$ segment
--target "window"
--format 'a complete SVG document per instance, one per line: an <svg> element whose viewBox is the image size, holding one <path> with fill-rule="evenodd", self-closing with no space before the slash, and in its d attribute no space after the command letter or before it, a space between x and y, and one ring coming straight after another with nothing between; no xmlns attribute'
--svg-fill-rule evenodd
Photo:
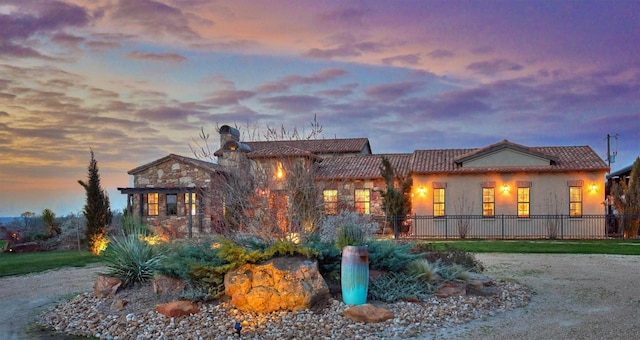
<svg viewBox="0 0 640 340"><path fill-rule="evenodd" d="M357 213L364 214L370 214L370 189L355 189L355 208Z"/></svg>
<svg viewBox="0 0 640 340"><path fill-rule="evenodd" d="M196 215L196 193L185 193L184 196L184 201L185 215ZM191 206L189 205L190 203L191 201Z"/></svg>
<svg viewBox="0 0 640 340"><path fill-rule="evenodd" d="M282 162L278 161L276 161L276 167L275 176L277 180L282 180L284 177L284 167Z"/></svg>
<svg viewBox="0 0 640 340"><path fill-rule="evenodd" d="M166 215L177 215L177 194L167 194L166 197Z"/></svg>
<svg viewBox="0 0 640 340"><path fill-rule="evenodd" d="M338 211L338 190L324 190L323 193L323 197L325 210L325 214L328 215L337 215Z"/></svg>
<svg viewBox="0 0 640 340"><path fill-rule="evenodd" d="M582 186L569 186L570 213L570 217L582 217Z"/></svg>
<svg viewBox="0 0 640 340"><path fill-rule="evenodd" d="M482 189L483 199L483 217L494 217L495 215L495 188L491 187L485 187Z"/></svg>
<svg viewBox="0 0 640 340"><path fill-rule="evenodd" d="M147 195L147 215L152 216L157 216L158 214L158 198L159 194L157 193L150 193L148 194Z"/></svg>
<svg viewBox="0 0 640 340"><path fill-rule="evenodd" d="M518 209L517 213L519 218L525 218L529 217L530 211L530 188L526 187L517 187L517 209Z"/></svg>
<svg viewBox="0 0 640 340"><path fill-rule="evenodd" d="M443 188L434 188L433 191L433 216L436 217L441 217L445 216L445 189Z"/></svg>

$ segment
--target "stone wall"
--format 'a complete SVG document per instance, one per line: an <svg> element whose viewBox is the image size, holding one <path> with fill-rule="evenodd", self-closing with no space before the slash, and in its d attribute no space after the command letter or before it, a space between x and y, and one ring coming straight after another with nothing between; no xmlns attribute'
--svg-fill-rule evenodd
<svg viewBox="0 0 640 340"><path fill-rule="evenodd" d="M191 232L194 237L215 232L215 228L219 214L213 211L217 209L221 210L220 203L210 194L217 185L219 180L215 174L193 165L170 159L134 175L134 186L138 188L206 188L206 191L196 189L196 214L191 216ZM142 203L143 218L156 232L174 238L188 237L189 233L189 220L188 197L183 193L177 194L177 214L167 216L166 194L161 192L158 196L158 216L149 216L147 209L147 195L134 194L133 211L137 216L140 212L140 204Z"/></svg>

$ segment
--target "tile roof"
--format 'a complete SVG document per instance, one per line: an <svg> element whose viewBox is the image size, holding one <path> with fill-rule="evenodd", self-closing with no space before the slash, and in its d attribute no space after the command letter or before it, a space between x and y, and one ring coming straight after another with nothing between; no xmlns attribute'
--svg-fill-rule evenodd
<svg viewBox="0 0 640 340"><path fill-rule="evenodd" d="M287 145L283 144L274 144L272 145L254 150L246 154L248 158L261 158L284 157L308 157L312 159L320 159L320 157L313 153L309 151L307 151Z"/></svg>
<svg viewBox="0 0 640 340"><path fill-rule="evenodd" d="M486 148L474 149L451 149L429 150L417 150L413 152L412 171L417 174L434 174L445 173L452 174L461 173L514 172L556 172L608 170L606 163L588 146L559 146L557 147L526 147L530 152L547 155L556 161L547 166L528 166L506 167L462 167L459 162L460 159L464 159L472 155L487 152Z"/></svg>
<svg viewBox="0 0 640 340"><path fill-rule="evenodd" d="M315 177L320 180L341 179L372 179L381 178L380 171L380 167L382 163L382 158L386 157L394 167L398 174L405 176L409 175L412 154L378 154L374 155L352 156L326 158L320 162L316 171Z"/></svg>
<svg viewBox="0 0 640 340"><path fill-rule="evenodd" d="M369 142L368 138L349 138L339 139L334 139L297 140L277 141L268 141L244 142L251 147L251 153L260 151L264 149L277 149L286 146L310 152L316 154L332 154L355 153L359 153L363 151L370 152Z"/></svg>
<svg viewBox="0 0 640 340"><path fill-rule="evenodd" d="M467 161L472 160L497 151L505 149L510 149L515 150L520 152L552 161L557 163L557 158L553 155L542 152L538 149L529 147L511 142L506 139L502 141L482 148L476 149L466 154L460 156L455 159L456 163L461 164Z"/></svg>
<svg viewBox="0 0 640 340"><path fill-rule="evenodd" d="M194 166L206 170L204 171L219 172L225 172L224 167L221 166L215 163L210 162L188 157L186 157L174 154L169 154L169 155L158 159L154 161L137 167L127 172L130 175L134 175L150 168L158 165L167 161L171 160L193 165Z"/></svg>

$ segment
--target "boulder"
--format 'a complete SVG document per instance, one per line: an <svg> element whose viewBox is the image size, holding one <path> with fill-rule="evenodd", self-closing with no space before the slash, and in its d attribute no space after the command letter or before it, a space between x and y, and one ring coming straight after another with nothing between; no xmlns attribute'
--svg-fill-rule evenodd
<svg viewBox="0 0 640 340"><path fill-rule="evenodd" d="M117 278L103 275L98 275L96 282L94 285L94 295L101 298L111 297L115 295L117 291L122 284L122 280Z"/></svg>
<svg viewBox="0 0 640 340"><path fill-rule="evenodd" d="M370 304L360 305L351 307L343 311L343 315L353 321L358 322L373 323L382 322L394 318L394 314L390 311L386 309L374 306Z"/></svg>
<svg viewBox="0 0 640 340"><path fill-rule="evenodd" d="M10 247L11 251L15 253L22 253L35 252L39 250L39 244L36 242L26 242L24 243L19 243L14 245Z"/></svg>
<svg viewBox="0 0 640 340"><path fill-rule="evenodd" d="M152 285L153 285L153 290L155 294L171 294L180 292L184 290L187 284L186 280L179 278L174 278L163 275L159 275L154 278Z"/></svg>
<svg viewBox="0 0 640 340"><path fill-rule="evenodd" d="M438 290L433 294L438 297L443 298L455 296L462 296L466 295L466 282L461 280L454 280L452 281L448 281L438 288Z"/></svg>
<svg viewBox="0 0 640 340"><path fill-rule="evenodd" d="M317 262L298 257L278 257L261 264L246 264L227 273L224 280L225 294L231 298L231 303L240 310L262 313L266 313L281 310L288 310L292 311L311 308L316 302L329 297L329 289L325 281L319 272Z"/></svg>
<svg viewBox="0 0 640 340"><path fill-rule="evenodd" d="M197 306L194 302L190 301L183 301L181 300L162 304L158 304L155 310L169 318L177 317L179 316L195 314L199 311Z"/></svg>

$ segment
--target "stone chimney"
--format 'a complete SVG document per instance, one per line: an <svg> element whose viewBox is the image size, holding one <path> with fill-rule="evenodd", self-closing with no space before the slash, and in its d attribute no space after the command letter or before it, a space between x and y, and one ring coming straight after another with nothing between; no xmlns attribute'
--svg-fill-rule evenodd
<svg viewBox="0 0 640 340"><path fill-rule="evenodd" d="M245 170L248 160L245 153L252 151L249 146L240 142L240 133L238 129L225 125L221 126L219 131L220 137L220 150L221 154L218 155L218 164L228 168L231 168L239 170Z"/></svg>

